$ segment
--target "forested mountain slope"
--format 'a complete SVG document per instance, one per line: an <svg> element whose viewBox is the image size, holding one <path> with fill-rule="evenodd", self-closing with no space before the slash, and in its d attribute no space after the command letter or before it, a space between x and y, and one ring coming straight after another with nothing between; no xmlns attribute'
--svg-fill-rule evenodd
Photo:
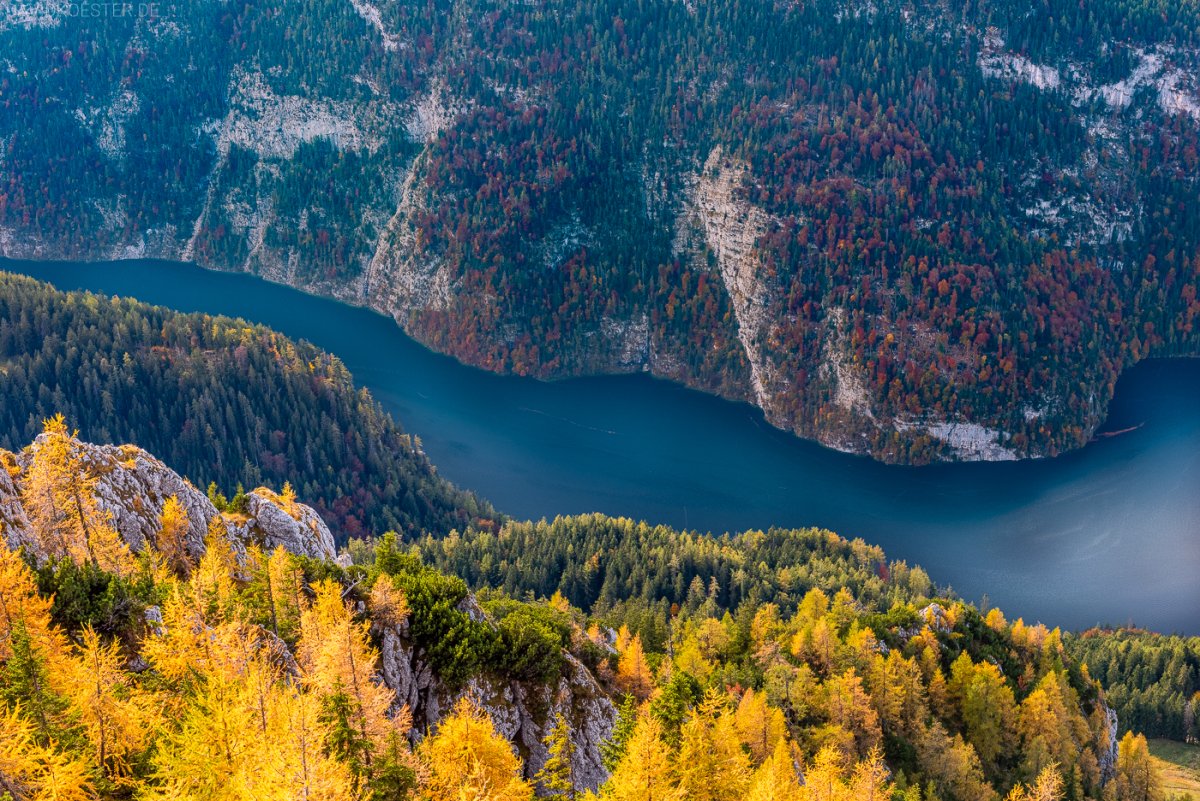
<svg viewBox="0 0 1200 801"><path fill-rule="evenodd" d="M1123 726L1130 730L1143 732L1150 737L1159 737L1195 743L1200 741L1200 637L1169 636L1138 629L1092 629L1069 637L1066 642L1068 651L1079 662L1088 666L1090 674L1105 684L1108 699L1119 713Z"/></svg>
<svg viewBox="0 0 1200 801"><path fill-rule="evenodd" d="M29 279L0 272L0 447L19 448L41 431L41 420L62 412L80 426L85 439L136 443L156 453L175 469L206 485L216 481L220 495L233 497L237 486L293 484L329 521L340 540L389 528L412 535L486 523L497 514L489 505L441 478L420 448L366 392L355 387L347 370L338 359L304 342L294 342L266 328L229 318L179 313L135 301L61 292Z"/></svg>
<svg viewBox="0 0 1200 801"><path fill-rule="evenodd" d="M330 561L327 533L307 541L287 535L289 521L315 533L324 526L292 493L257 490L256 524L238 510L218 511L189 483L139 448L82 444L55 417L31 446L3 458L0 493L0 795L13 799L389 799L532 801L535 789L551 798L647 799L817 801L952 801L1090 799L1124 801L1157 797L1144 739L1130 734L1117 744L1116 721L1096 683L1065 653L1059 633L946 599L930 602L927 579L883 565L882 553L827 532L773 531L764 547L788 555L796 596L765 602L755 592L726 607L717 574L693 604L671 609L667 640L649 644L602 608L579 610L560 595L524 602L492 589L472 598L464 582L428 566L390 534ZM599 542L632 524L594 516L556 522L579 542ZM720 545L730 560L763 536L748 532L739 547Z"/></svg>
<svg viewBox="0 0 1200 801"><path fill-rule="evenodd" d="M157 14L73 16L66 0L2 0L0 15L0 255L97 259L148 254L259 274L384 310L419 339L474 365L543 377L639 369L762 406L771 422L828 444L898 461L1053 454L1084 443L1102 416L1117 373L1137 358L1198 351L1200 56L1200 14L1195 3L1158 0L916 2L664 0L570 0L560 3L459 0L237 1L156 5Z"/></svg>

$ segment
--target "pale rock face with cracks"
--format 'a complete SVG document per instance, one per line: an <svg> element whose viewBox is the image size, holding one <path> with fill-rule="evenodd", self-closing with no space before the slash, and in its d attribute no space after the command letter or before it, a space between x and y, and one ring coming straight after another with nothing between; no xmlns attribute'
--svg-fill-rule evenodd
<svg viewBox="0 0 1200 801"><path fill-rule="evenodd" d="M278 495L262 487L248 494L247 514L220 514L206 495L156 457L133 445L96 445L76 440L71 441L89 474L97 479L94 492L100 508L110 514L114 529L135 553L156 541L163 507L169 497L176 497L187 516L188 526L184 541L187 552L196 559L204 553L204 540L214 518L221 518L236 550L242 551L252 543L271 551L279 545L294 553L315 558L333 558L335 554L333 535L314 509L298 502L286 506ZM0 461L9 468L0 472L0 526L10 547L35 547L21 499L24 475L47 435L42 435L20 453L0 452ZM33 551L39 560L46 556Z"/></svg>

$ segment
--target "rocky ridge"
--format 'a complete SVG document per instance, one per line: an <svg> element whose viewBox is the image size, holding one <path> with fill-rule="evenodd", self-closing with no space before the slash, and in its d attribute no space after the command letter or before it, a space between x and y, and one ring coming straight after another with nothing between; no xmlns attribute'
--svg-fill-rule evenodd
<svg viewBox="0 0 1200 801"><path fill-rule="evenodd" d="M565 652L566 672L554 685L529 684L484 674L471 677L463 687L450 688L438 678L425 656L409 639L407 620L377 628L381 654L380 671L385 683L396 692L398 704L408 704L414 718L413 739L421 739L464 695L473 699L492 718L499 732L513 743L523 759L527 776L533 777L549 757L543 741L560 712L569 723L575 745L573 770L580 787L597 788L607 776L598 747L609 736L617 714L611 699L585 666ZM171 496L178 500L190 521L184 543L191 557L203 556L206 536L213 524L223 526L237 555L254 543L268 552L280 547L292 553L316 559L336 558L334 539L323 519L310 507L260 487L246 494L245 512L219 512L207 496L157 458L134 445L97 445L73 439L71 445L89 477L95 478L94 493L101 508L111 514L111 523L135 553L156 542L163 506ZM18 453L0 451L0 529L9 547L26 549L41 560L22 501L25 475L46 434ZM459 607L476 621L491 621L470 594ZM157 608L146 610L150 626L163 625ZM290 661L286 646L279 642L280 653Z"/></svg>
<svg viewBox="0 0 1200 801"><path fill-rule="evenodd" d="M247 494L246 513L219 512L207 496L157 458L133 445L96 445L73 439L72 446L90 477L97 479L93 489L99 506L110 514L112 525L135 553L156 542L163 507L168 499L175 496L190 520L185 540L188 553L196 558L204 554L204 541L211 526L217 522L224 527L236 549L243 550L247 545L256 544L269 552L280 546L293 553L319 559L335 558L334 536L314 509L298 502L289 504L269 489L259 488ZM10 547L33 547L35 557L42 558L29 531L29 520L21 503L25 472L47 436L43 435L19 453L0 451L0 461L6 468L0 476L0 526Z"/></svg>

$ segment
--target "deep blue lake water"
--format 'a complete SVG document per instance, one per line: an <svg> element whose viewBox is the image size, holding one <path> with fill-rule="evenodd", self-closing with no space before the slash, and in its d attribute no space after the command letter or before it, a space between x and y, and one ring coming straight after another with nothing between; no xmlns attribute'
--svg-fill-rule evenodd
<svg viewBox="0 0 1200 801"><path fill-rule="evenodd" d="M804 442L767 425L760 412L644 376L601 377L550 383L491 375L437 355L411 340L387 317L246 276L206 271L193 266L160 262L86 264L0 261L0 267L51 282L61 288L124 295L181 310L241 316L330 350L417 437L445 477L476 491L513 516L528 518L595 511L715 532L770 526L821 526L883 546L890 556L924 566L935 580L976 601L985 594L1010 615L1074 629L1098 623L1132 623L1160 630L1200 633L1200 360L1151 361L1135 367L1119 383L1105 430L1142 427L1053 460L912 468L887 466Z"/></svg>

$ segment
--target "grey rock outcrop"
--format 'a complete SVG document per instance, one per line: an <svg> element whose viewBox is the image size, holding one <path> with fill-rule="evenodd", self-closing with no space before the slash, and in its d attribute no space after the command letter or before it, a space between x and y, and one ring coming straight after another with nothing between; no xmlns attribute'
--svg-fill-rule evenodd
<svg viewBox="0 0 1200 801"><path fill-rule="evenodd" d="M939 633L946 633L951 631L953 627L950 623L945 611L941 605L937 603L931 603L917 613L931 629Z"/></svg>
<svg viewBox="0 0 1200 801"><path fill-rule="evenodd" d="M145 450L131 445L95 445L74 439L71 445L88 475L95 478L94 493L99 506L111 515L111 524L135 553L156 542L163 506L170 497L177 498L189 520L184 546L195 559L203 555L205 538L212 520L220 516L237 551L254 542L269 551L279 546L297 554L320 558L334 558L334 540L328 526L312 508L296 502L288 503L269 489L259 488L248 494L246 514L220 514L211 501L190 482ZM19 453L0 452L0 461L6 469L0 470L0 528L10 547L27 547L40 556L21 497L25 475L48 435L43 434Z"/></svg>
<svg viewBox="0 0 1200 801"><path fill-rule="evenodd" d="M9 452L0 451L3 464L0 470L0 534L11 548L30 547L33 543L29 520L20 500L19 492L14 479L14 475L19 475L19 469L16 464L15 455Z"/></svg>
<svg viewBox="0 0 1200 801"><path fill-rule="evenodd" d="M451 689L440 683L423 653L415 648L408 635L407 624L403 623L379 631L381 643L381 670L385 683L396 692L398 703L407 704L413 713L414 738L436 729L438 721L463 697L472 698L490 717L499 733L511 741L523 759L526 777L532 777L543 767L549 755L544 742L560 713L568 723L575 748L572 769L579 788L596 789L608 778L600 754L600 746L610 735L618 712L602 687L584 665L572 655L565 653L566 667L562 676L555 685L530 684L487 675L476 675L460 688ZM472 616L483 614L470 595L459 607Z"/></svg>
<svg viewBox="0 0 1200 801"><path fill-rule="evenodd" d="M229 518L227 524L232 537L238 541L259 543L266 551L272 551L281 546L290 552L325 559L335 559L336 551L333 536L325 522L311 507L298 503L286 503L280 496L265 488L258 488L247 495L246 519Z"/></svg>
<svg viewBox="0 0 1200 801"><path fill-rule="evenodd" d="M1115 775L1118 755L1118 715L1103 699L1100 706L1104 716L1105 729L1104 734L1107 738L1102 741L1099 756L1099 763L1102 782L1106 783Z"/></svg>

